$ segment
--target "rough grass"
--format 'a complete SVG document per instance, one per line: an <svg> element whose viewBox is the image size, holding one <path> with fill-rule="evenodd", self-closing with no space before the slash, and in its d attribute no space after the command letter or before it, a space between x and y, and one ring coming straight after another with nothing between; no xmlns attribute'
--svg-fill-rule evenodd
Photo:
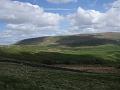
<svg viewBox="0 0 120 90"><path fill-rule="evenodd" d="M0 63L0 90L119 90L120 88L120 77L108 74L103 74L85 73L79 73L63 71L59 70L55 70L44 68L34 68L32 67L15 64L5 63Z"/></svg>

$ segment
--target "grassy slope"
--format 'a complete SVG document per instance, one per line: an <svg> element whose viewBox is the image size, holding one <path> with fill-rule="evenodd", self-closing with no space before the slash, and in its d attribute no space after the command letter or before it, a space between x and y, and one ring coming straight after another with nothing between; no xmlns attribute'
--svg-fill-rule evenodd
<svg viewBox="0 0 120 90"><path fill-rule="evenodd" d="M75 48L67 47L47 47L35 45L36 46L32 45L34 46L16 46L4 47L0 48L0 56L3 57L14 58L16 59L28 61L34 63L54 64L92 64L111 65L119 66L120 64L120 46L116 45L105 45L97 46L79 47L73 47Z"/></svg>
<svg viewBox="0 0 120 90"><path fill-rule="evenodd" d="M119 90L120 88L120 78L119 76L115 76L108 74L97 74L81 73L69 72L57 70L53 70L45 68L35 68L27 66L20 65L7 63L0 63L0 89L3 90Z"/></svg>
<svg viewBox="0 0 120 90"><path fill-rule="evenodd" d="M120 33L118 32L111 32L107 33L100 33L102 34L97 36L97 37L104 38L106 38L114 40L119 40L120 38Z"/></svg>

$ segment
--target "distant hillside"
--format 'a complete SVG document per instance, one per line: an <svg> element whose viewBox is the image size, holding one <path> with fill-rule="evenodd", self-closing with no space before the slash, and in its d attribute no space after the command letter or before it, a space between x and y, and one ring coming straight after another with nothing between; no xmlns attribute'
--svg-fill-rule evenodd
<svg viewBox="0 0 120 90"><path fill-rule="evenodd" d="M120 33L114 32L106 32L108 33L104 33L90 34L80 34L76 35L62 36L53 36L43 37L33 38L22 40L16 43L18 45L37 45L52 46L68 46L72 47L77 46L93 46L97 45L112 44L120 44Z"/></svg>

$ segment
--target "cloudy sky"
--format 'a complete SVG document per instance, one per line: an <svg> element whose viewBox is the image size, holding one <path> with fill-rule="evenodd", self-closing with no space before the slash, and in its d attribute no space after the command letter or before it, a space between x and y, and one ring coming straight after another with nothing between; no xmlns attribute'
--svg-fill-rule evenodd
<svg viewBox="0 0 120 90"><path fill-rule="evenodd" d="M0 0L0 44L11 44L23 39L37 37L45 36L64 35L74 34L87 33L107 32L113 32L120 31L120 0Z"/></svg>

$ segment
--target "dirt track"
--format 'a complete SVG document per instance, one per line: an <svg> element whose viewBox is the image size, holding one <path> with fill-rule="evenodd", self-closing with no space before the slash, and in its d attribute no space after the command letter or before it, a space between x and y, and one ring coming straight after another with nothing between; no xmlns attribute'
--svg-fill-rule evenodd
<svg viewBox="0 0 120 90"><path fill-rule="evenodd" d="M120 69L117 69L113 67L109 67L95 66L91 65L93 66L88 66L74 65L53 65L39 64L34 64L32 63L19 60L7 58L2 58L4 57L1 58L0 56L0 62L7 62L12 63L21 64L34 67L43 67L51 69L60 70L66 71L79 72L94 73L109 73L113 74L120 75Z"/></svg>
<svg viewBox="0 0 120 90"><path fill-rule="evenodd" d="M120 69L117 69L113 67L97 66L96 66L90 65L92 66L88 65L90 66L86 66L72 65L55 65L58 67L66 68L71 69L78 70L86 72L90 72L101 73L113 73L120 74Z"/></svg>

